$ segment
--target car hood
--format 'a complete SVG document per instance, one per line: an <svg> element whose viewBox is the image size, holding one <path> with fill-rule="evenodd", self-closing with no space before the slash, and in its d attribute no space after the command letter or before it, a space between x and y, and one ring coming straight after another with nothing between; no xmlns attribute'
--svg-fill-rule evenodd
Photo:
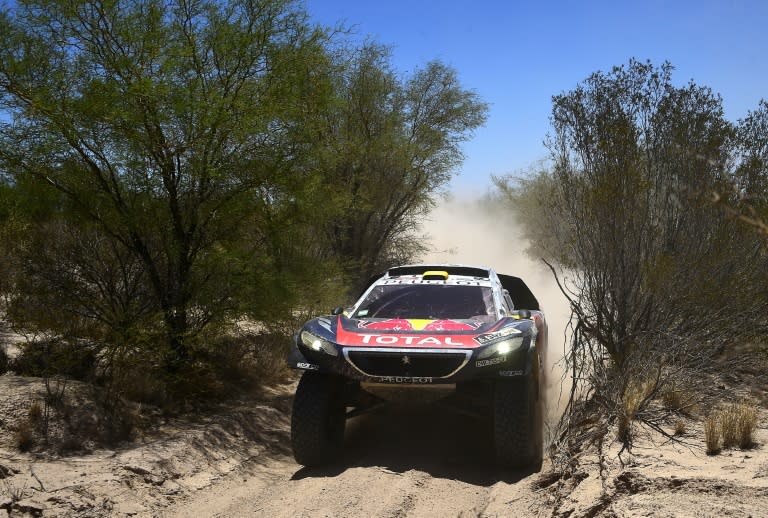
<svg viewBox="0 0 768 518"><path fill-rule="evenodd" d="M491 323L469 320L374 319L353 319L340 315L334 319L323 318L320 323L327 336L339 345L356 347L473 348L512 336L527 336L535 326L531 320L506 317Z"/></svg>

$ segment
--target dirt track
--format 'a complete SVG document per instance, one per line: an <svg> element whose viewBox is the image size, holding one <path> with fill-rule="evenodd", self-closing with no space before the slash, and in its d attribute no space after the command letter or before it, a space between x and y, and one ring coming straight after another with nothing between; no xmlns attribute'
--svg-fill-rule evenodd
<svg viewBox="0 0 768 518"><path fill-rule="evenodd" d="M167 511L162 516L265 516L284 517L307 516L356 516L409 517L432 516L477 516L486 512L493 499L496 485L516 484L531 473L504 473L492 467L489 432L486 423L435 406L415 405L385 408L374 414L358 417L349 423L345 454L338 464L325 469L307 469L297 465L289 458L280 456L247 468L238 476L217 484L186 502Z"/></svg>
<svg viewBox="0 0 768 518"><path fill-rule="evenodd" d="M278 386L254 398L222 407L221 412L192 420L169 419L151 434L115 450L101 450L66 456L20 453L9 447L8 430L42 389L40 380L0 375L0 416L0 517L9 516L103 517L122 516L159 517L215 516L314 517L507 517L608 518L641 516L702 518L708 516L767 517L768 509L768 413L762 408L755 449L729 450L712 457L704 454L702 423L691 421L682 445L639 437L631 456L624 455L624 466L617 460L618 445L610 445L601 471L593 454L586 451L578 472L563 480L546 473L506 473L491 467L490 439L483 423L441 408L425 406L392 407L350 421L345 454L336 465L323 469L308 470L292 462L289 444L290 413L293 385Z"/></svg>

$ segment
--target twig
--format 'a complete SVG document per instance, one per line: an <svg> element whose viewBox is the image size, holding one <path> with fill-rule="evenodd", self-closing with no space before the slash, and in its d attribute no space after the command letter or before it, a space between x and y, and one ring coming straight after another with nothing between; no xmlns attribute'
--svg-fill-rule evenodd
<svg viewBox="0 0 768 518"><path fill-rule="evenodd" d="M38 483L40 486L40 491L42 492L46 492L46 490L44 485L40 478L38 477L34 471L33 465L30 465L30 472L33 477Z"/></svg>

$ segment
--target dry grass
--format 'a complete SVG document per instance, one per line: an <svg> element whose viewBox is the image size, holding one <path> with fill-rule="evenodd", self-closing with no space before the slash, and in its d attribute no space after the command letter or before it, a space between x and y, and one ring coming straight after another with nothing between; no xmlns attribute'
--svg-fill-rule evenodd
<svg viewBox="0 0 768 518"><path fill-rule="evenodd" d="M1 494L5 494L7 498L11 499L13 503L17 502L21 500L25 497L26 488L26 484L21 486L17 486L9 480L5 479L3 481L4 490Z"/></svg>
<svg viewBox="0 0 768 518"><path fill-rule="evenodd" d="M745 401L737 403L732 403L721 411L721 420L723 443L724 448L738 447L743 449L752 447L754 443L754 433L757 427L757 409L755 405Z"/></svg>
<svg viewBox="0 0 768 518"><path fill-rule="evenodd" d="M673 382L663 390L661 399L664 407L672 411L681 412L688 414L693 414L697 412L698 408L698 404L696 396L691 392L680 387Z"/></svg>
<svg viewBox="0 0 768 518"><path fill-rule="evenodd" d="M687 424L683 419L679 419L675 422L673 432L674 437L675 436L681 436L686 434L687 432Z"/></svg>
<svg viewBox="0 0 768 518"><path fill-rule="evenodd" d="M32 448L34 444L34 437L33 428L28 420L22 420L19 424L16 430L14 438L15 444L19 451L26 452Z"/></svg>
<svg viewBox="0 0 768 518"><path fill-rule="evenodd" d="M732 403L711 414L705 421L704 425L705 433L705 440L708 454L717 454L720 450L720 440L722 437L722 448L731 448L738 447L742 449L754 447L754 433L757 428L758 412L755 404L747 401L740 402Z"/></svg>
<svg viewBox="0 0 768 518"><path fill-rule="evenodd" d="M627 384L622 400L621 411L618 420L618 429L617 434L620 441L625 442L629 441L631 434L631 427L637 413L646 399L654 388L654 383L649 381L633 381Z"/></svg>
<svg viewBox="0 0 768 518"><path fill-rule="evenodd" d="M720 445L721 433L718 416L716 413L712 413L705 419L704 424L706 451L707 455L716 455L721 449Z"/></svg>
<svg viewBox="0 0 768 518"><path fill-rule="evenodd" d="M42 420L43 414L43 410L42 406L39 401L34 401L30 406L28 411L28 415L30 423L34 424L38 424Z"/></svg>

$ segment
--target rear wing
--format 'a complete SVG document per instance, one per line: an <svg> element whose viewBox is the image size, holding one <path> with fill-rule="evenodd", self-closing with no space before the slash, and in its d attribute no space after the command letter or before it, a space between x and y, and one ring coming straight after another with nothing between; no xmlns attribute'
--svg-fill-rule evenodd
<svg viewBox="0 0 768 518"><path fill-rule="evenodd" d="M424 265L402 266L390 268L388 272L390 276L415 275L421 275L428 271L443 271L451 275L465 276L488 279L490 275L488 269L468 266L452 265L441 265Z"/></svg>
<svg viewBox="0 0 768 518"><path fill-rule="evenodd" d="M536 298L521 278L507 275L497 274L500 281L504 289L508 291L514 305L515 309L524 309L540 311L540 306Z"/></svg>

